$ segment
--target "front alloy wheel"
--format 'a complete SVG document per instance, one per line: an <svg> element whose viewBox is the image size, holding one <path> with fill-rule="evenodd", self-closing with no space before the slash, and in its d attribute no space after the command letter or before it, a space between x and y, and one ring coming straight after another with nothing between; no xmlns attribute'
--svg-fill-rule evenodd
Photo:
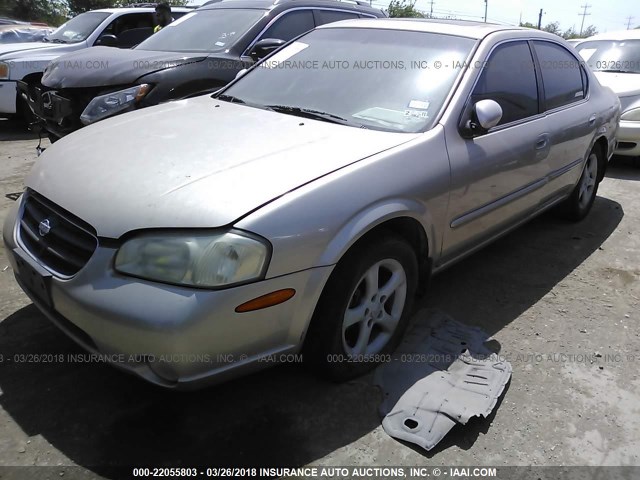
<svg viewBox="0 0 640 480"><path fill-rule="evenodd" d="M370 267L362 277L353 292L343 318L342 331L342 339L344 351L351 357L379 354L392 337L401 319L405 304L407 293L407 279L405 271L399 261L390 258L378 262Z"/></svg>
<svg viewBox="0 0 640 480"><path fill-rule="evenodd" d="M345 380L365 373L382 360L384 355L393 351L402 337L408 323L418 278L418 270L415 252L405 240L392 233L384 233L378 237L358 242L336 266L318 302L306 337L303 351L306 362L322 374L334 380Z"/></svg>

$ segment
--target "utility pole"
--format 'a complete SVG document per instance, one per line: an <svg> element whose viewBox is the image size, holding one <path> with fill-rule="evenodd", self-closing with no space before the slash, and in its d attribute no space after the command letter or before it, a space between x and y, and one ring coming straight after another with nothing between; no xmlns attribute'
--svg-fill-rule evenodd
<svg viewBox="0 0 640 480"><path fill-rule="evenodd" d="M580 32L580 37L582 34L584 25L584 21L586 16L590 15L590 13L587 13L587 9L591 7L591 5L586 4L581 6L582 9L583 7L583 13L578 14L582 16L582 20Z"/></svg>
<svg viewBox="0 0 640 480"><path fill-rule="evenodd" d="M430 0L432 1L428 2L430 5L430 12L429 17L432 18L433 18L433 6L435 2L434 0Z"/></svg>
<svg viewBox="0 0 640 480"><path fill-rule="evenodd" d="M542 17L543 13L543 9L541 8L539 12L538 26L537 27L539 31L541 28Z"/></svg>
<svg viewBox="0 0 640 480"><path fill-rule="evenodd" d="M634 18L633 16L628 16L630 17L627 17L628 22L627 23L627 30L631 29L630 28L631 20L635 19Z"/></svg>
<svg viewBox="0 0 640 480"><path fill-rule="evenodd" d="M485 4L484 23L485 22L486 24L487 20L487 16L488 4L488 0L484 0Z"/></svg>

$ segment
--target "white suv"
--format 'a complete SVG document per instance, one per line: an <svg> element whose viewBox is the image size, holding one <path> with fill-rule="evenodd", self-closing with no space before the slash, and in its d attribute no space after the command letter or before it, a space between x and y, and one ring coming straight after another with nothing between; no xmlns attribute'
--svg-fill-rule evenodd
<svg viewBox="0 0 640 480"><path fill-rule="evenodd" d="M116 46L122 48L131 48L152 34L155 21L153 7L128 7L124 8L103 9L82 13L61 26L42 42L23 43L0 45L0 117L22 116L28 118L30 110L18 95L17 82L21 80L31 83L39 78L49 62L61 55L96 45ZM193 9L173 7L171 12L174 19L183 15ZM85 69L105 68L105 65L87 63L76 67Z"/></svg>

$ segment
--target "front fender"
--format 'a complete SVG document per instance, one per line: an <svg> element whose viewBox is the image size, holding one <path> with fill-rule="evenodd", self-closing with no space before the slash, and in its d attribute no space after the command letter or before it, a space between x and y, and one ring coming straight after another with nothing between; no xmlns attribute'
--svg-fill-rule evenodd
<svg viewBox="0 0 640 480"><path fill-rule="evenodd" d="M391 220L401 218L411 218L420 224L427 238L429 252L435 251L433 241L436 235L432 217L424 204L412 199L402 198L394 198L385 200L369 206L365 209L356 213L338 232L329 243L319 259L319 265L331 265L337 263L352 246L369 232Z"/></svg>

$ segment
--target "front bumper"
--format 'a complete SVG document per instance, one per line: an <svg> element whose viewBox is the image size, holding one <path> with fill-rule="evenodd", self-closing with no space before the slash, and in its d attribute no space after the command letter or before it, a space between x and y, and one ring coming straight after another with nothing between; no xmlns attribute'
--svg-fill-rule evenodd
<svg viewBox="0 0 640 480"><path fill-rule="evenodd" d="M12 81L0 81L0 116L4 116L13 115L16 113L16 107L17 91L16 82Z"/></svg>
<svg viewBox="0 0 640 480"><path fill-rule="evenodd" d="M617 142L617 146L615 152L616 155L629 156L640 156L640 122L636 121L628 121L620 120L616 136Z"/></svg>
<svg viewBox="0 0 640 480"><path fill-rule="evenodd" d="M88 351L99 354L113 365L163 387L182 389L191 389L223 381L289 359L288 354L298 352L317 301L332 267L316 268L225 290L212 291L159 284L122 276L113 270L112 265L117 249L100 245L84 268L71 279L63 279L50 274L47 278L49 296L47 301L31 287L19 262L28 262L30 268L46 275L48 271L34 259L17 238L15 225L19 210L17 204L7 217L3 233L6 249L18 283L42 312L69 336ZM239 314L234 311L237 306L256 297L284 288L294 288L297 294L285 303L261 310Z"/></svg>

